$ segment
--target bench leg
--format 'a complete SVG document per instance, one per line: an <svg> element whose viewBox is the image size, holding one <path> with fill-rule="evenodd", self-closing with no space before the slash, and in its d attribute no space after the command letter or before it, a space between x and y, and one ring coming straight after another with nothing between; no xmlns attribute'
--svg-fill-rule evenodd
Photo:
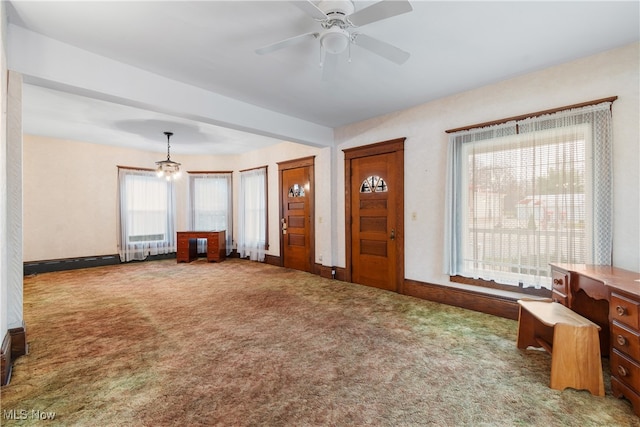
<svg viewBox="0 0 640 427"><path fill-rule="evenodd" d="M563 324L557 324L554 329L551 375L551 381L550 388L558 390L562 390L566 388L573 388L578 390L587 389L592 395L604 396L604 387L599 339L597 328L593 326L575 326Z"/></svg>
<svg viewBox="0 0 640 427"><path fill-rule="evenodd" d="M525 309L520 306L519 311L518 331L517 338L517 348L521 349L525 349L530 346L540 347L535 338L535 331L536 329L535 324L537 321L534 316Z"/></svg>

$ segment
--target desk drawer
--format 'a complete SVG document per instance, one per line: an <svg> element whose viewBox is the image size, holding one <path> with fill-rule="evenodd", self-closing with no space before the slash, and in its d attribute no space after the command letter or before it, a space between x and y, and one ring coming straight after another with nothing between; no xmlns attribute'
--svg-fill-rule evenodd
<svg viewBox="0 0 640 427"><path fill-rule="evenodd" d="M208 238L207 245L207 252L211 254L214 254L218 252L219 248L219 236L215 235L216 236L211 236Z"/></svg>
<svg viewBox="0 0 640 427"><path fill-rule="evenodd" d="M183 255L188 256L190 252L188 245L187 247L178 247L177 251L175 252L179 255Z"/></svg>
<svg viewBox="0 0 640 427"><path fill-rule="evenodd" d="M612 376L613 375L636 391L640 390L640 366L635 362L625 356L617 350L615 348L611 354L611 361L610 363Z"/></svg>
<svg viewBox="0 0 640 427"><path fill-rule="evenodd" d="M553 290L561 294L565 297L568 295L568 285L569 281L568 279L568 275L556 270L552 270L552 282Z"/></svg>
<svg viewBox="0 0 640 427"><path fill-rule="evenodd" d="M612 319L629 326L636 330L640 329L640 319L639 315L640 311L640 302L629 299L622 295L612 292L610 300L610 314Z"/></svg>
<svg viewBox="0 0 640 427"><path fill-rule="evenodd" d="M613 347L619 350L634 359L640 362L640 334L638 331L634 331L625 326L614 321L611 326L611 335Z"/></svg>
<svg viewBox="0 0 640 427"><path fill-rule="evenodd" d="M559 303L565 306L568 306L568 303L566 295L560 293L554 290L553 289L551 299L552 297L552 301Z"/></svg>
<svg viewBox="0 0 640 427"><path fill-rule="evenodd" d="M177 248L188 248L189 246L189 239L187 238L180 238L178 239L177 240Z"/></svg>

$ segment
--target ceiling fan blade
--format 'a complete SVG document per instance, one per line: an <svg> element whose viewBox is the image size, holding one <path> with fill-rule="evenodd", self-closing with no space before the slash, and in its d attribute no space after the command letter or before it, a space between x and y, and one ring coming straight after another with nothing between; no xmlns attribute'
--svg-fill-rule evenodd
<svg viewBox="0 0 640 427"><path fill-rule="evenodd" d="M409 59L410 55L409 53L392 45L364 34L357 34L354 39L355 44L381 56L397 64L401 65Z"/></svg>
<svg viewBox="0 0 640 427"><path fill-rule="evenodd" d="M337 65L338 61L338 55L334 54L324 53L323 55L324 57L322 65L323 70L322 71L322 81L329 82L333 80L336 74Z"/></svg>
<svg viewBox="0 0 640 427"><path fill-rule="evenodd" d="M316 5L309 0L303 1L293 1L289 2L292 3L300 9L306 13L314 19L322 21L328 19L328 18L323 11L319 9Z"/></svg>
<svg viewBox="0 0 640 427"><path fill-rule="evenodd" d="M362 26L381 20L412 11L413 9L408 0L391 1L389 0L383 0L370 6L355 12L348 17L348 20L356 27Z"/></svg>
<svg viewBox="0 0 640 427"><path fill-rule="evenodd" d="M289 38L269 45L263 47L255 50L255 52L260 55L270 53L277 50L297 44L302 42L310 38L317 38L319 35L319 33L316 32L312 33L308 33Z"/></svg>

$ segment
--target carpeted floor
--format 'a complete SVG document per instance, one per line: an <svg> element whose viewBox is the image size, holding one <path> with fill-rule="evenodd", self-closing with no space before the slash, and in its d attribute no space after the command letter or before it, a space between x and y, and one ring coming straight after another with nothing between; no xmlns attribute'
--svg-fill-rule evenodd
<svg viewBox="0 0 640 427"><path fill-rule="evenodd" d="M606 359L604 365L607 397L594 397L587 392L568 389L561 392L549 388L550 355L536 350L520 351L515 346L518 322L304 273L237 259L209 265L202 259L190 264L177 264L171 260L147 262L44 274L25 278L24 297L29 355L18 358L10 385L2 388L2 425L136 426L350 426L640 426L640 419L633 414L629 402L611 397ZM43 421L36 418L55 412L55 419Z"/></svg>

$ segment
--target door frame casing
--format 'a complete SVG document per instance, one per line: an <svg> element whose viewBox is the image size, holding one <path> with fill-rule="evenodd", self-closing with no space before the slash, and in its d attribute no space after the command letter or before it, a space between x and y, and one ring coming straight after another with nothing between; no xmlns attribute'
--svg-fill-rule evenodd
<svg viewBox="0 0 640 427"><path fill-rule="evenodd" d="M278 177L279 181L278 185L279 193L279 225L283 218L284 218L282 189L283 181L282 177L283 171L293 169L304 167L309 167L309 182L311 197L309 197L309 241L310 249L309 260L310 272L314 272L315 268L315 171L314 167L315 163L315 155L307 157L280 162L277 162L278 166ZM284 241L281 227L279 226L280 258L279 266L284 266Z"/></svg>
<svg viewBox="0 0 640 427"><path fill-rule="evenodd" d="M397 269L396 273L397 293L404 293L404 272L405 268L404 257L404 144L406 137L395 139L358 147L343 149L345 160L345 253L346 260L345 273L345 281L352 282L352 216L351 197L352 179L351 160L359 158L391 153L396 153L394 166L400 176L397 188L396 207L396 222L395 226L396 234L395 242Z"/></svg>

